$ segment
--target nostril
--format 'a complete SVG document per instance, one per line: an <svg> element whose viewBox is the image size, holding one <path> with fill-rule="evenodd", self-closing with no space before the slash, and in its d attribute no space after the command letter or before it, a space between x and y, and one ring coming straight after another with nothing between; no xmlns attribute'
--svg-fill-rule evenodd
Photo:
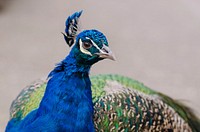
<svg viewBox="0 0 200 132"><path fill-rule="evenodd" d="M102 50L103 52L108 53L110 52L103 47Z"/></svg>

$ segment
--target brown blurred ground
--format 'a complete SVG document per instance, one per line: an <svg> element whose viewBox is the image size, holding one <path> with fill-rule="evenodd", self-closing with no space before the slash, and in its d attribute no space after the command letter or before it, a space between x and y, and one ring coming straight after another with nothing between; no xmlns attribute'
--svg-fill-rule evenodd
<svg viewBox="0 0 200 132"><path fill-rule="evenodd" d="M61 0L57 1L53 0L10 0L0 11L0 82L1 86L0 91L0 131L3 131L8 120L9 116L9 107L11 102L26 85L35 80L41 77L46 77L49 72L54 66L54 64L58 62L67 55L69 49L65 43L60 32L64 30L64 24L66 17L76 11L84 10L81 20L82 28L87 29L95 28L104 32L108 39L111 47L117 57L117 62L104 61L94 66L90 74L109 73L116 73L128 76L136 79L142 82L152 88L184 102L194 109L199 115L200 103L200 48L200 2L197 0L157 0L153 1L135 0L124 0L126 1L117 0L109 1L105 0L97 1L87 0L77 1Z"/></svg>

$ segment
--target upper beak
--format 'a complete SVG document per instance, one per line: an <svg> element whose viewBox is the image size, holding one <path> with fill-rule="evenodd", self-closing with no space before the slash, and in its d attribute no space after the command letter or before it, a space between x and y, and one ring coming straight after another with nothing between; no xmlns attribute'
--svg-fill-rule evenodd
<svg viewBox="0 0 200 132"><path fill-rule="evenodd" d="M115 61L116 60L115 56L109 48L108 46L104 45L103 46L100 50L100 53L95 53L98 55L99 55L100 58L109 59Z"/></svg>

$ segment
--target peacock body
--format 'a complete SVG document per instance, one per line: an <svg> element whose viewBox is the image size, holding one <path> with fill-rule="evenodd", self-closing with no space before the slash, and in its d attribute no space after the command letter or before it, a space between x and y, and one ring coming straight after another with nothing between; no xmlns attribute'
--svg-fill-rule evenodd
<svg viewBox="0 0 200 132"><path fill-rule="evenodd" d="M91 66L95 63L106 58L114 60L114 58L108 46L107 38L100 32L96 30L87 30L83 31L77 35L78 29L78 19L82 12L78 12L67 18L66 29L63 34L66 41L69 46L74 45L69 55L60 63L56 67L49 75L48 80L38 80L23 90L13 102L10 109L10 120L5 131L53 131L84 131L108 131L122 131L126 132L131 131L177 131L196 132L200 131L200 123L198 118L193 114L189 108L174 100L167 96L152 90L141 83L135 80L119 75L100 75L89 77L89 71Z"/></svg>

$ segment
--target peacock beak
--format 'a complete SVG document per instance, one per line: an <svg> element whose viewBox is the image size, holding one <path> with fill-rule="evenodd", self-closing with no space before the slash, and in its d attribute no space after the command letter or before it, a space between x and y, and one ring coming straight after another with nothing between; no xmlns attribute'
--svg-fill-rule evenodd
<svg viewBox="0 0 200 132"><path fill-rule="evenodd" d="M100 55L99 56L100 58L109 59L115 61L116 60L115 56L112 52L108 46L104 45L103 46L99 51L101 52L97 53L94 54Z"/></svg>

